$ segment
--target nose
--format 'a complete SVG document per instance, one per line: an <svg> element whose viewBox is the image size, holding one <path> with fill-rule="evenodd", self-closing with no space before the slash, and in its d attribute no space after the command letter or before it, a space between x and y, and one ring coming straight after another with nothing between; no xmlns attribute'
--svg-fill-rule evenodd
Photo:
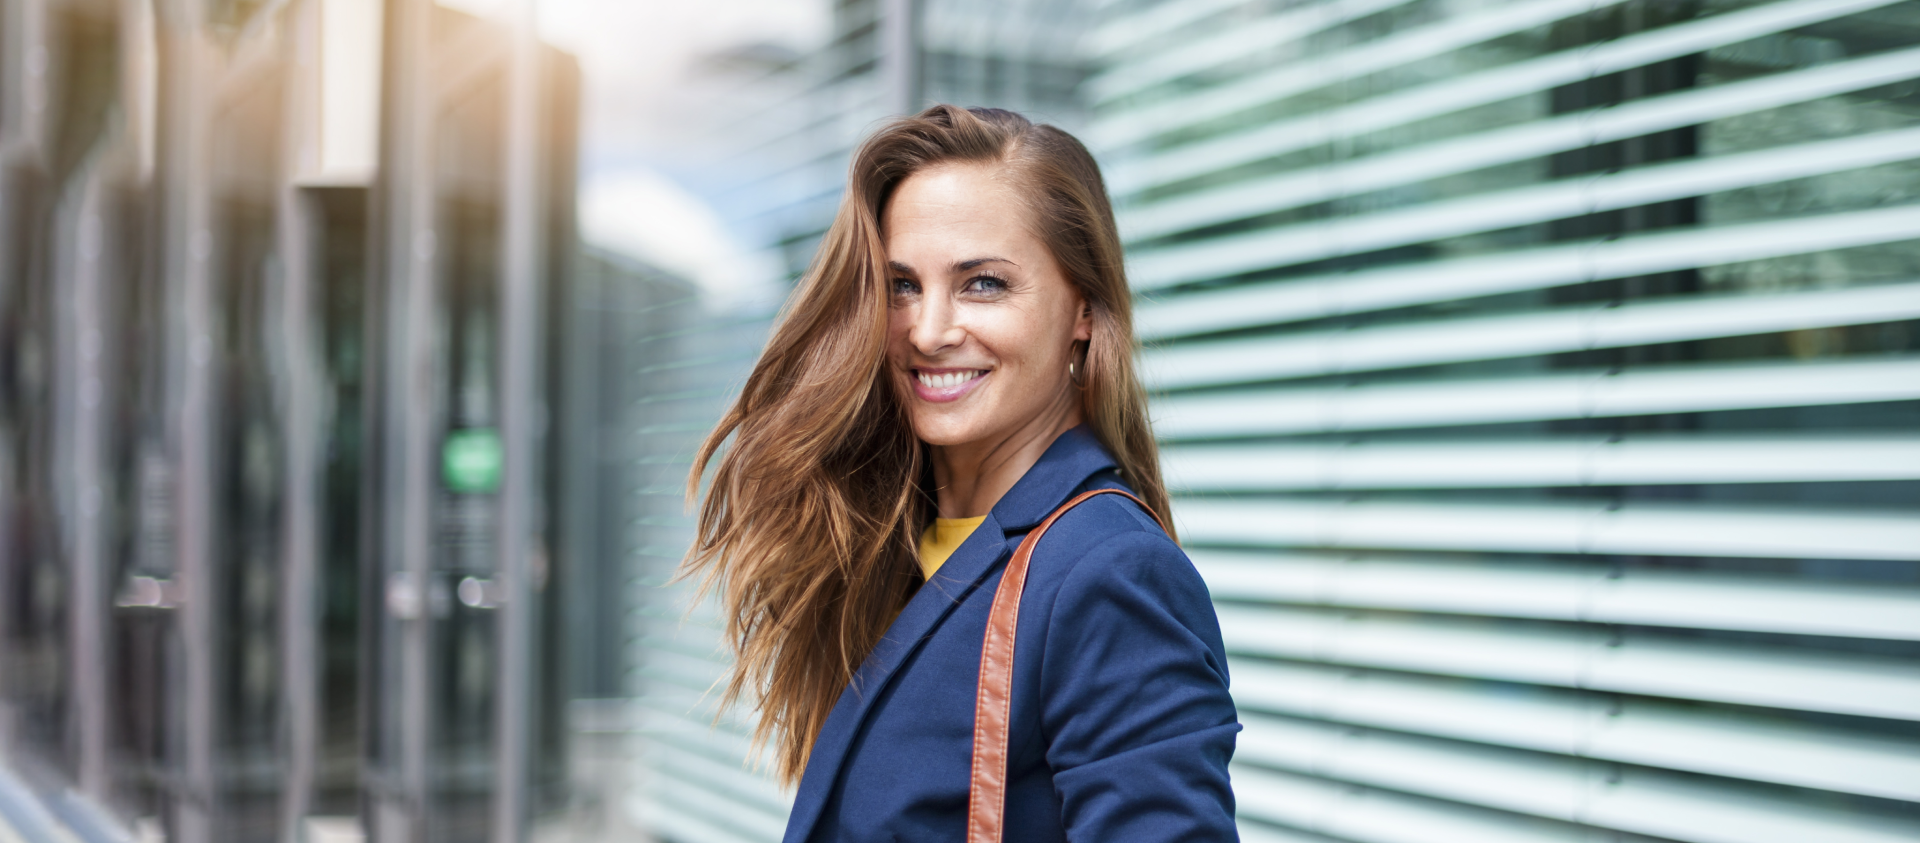
<svg viewBox="0 0 1920 843"><path fill-rule="evenodd" d="M956 309L950 299L944 296L924 296L916 308L908 339L920 354L931 357L959 346L964 341L965 331L958 323Z"/></svg>

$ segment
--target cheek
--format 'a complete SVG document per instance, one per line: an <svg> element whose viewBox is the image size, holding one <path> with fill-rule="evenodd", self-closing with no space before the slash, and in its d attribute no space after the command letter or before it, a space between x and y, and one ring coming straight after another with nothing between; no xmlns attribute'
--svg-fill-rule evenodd
<svg viewBox="0 0 1920 843"><path fill-rule="evenodd" d="M899 306L889 307L886 342L888 355L897 361L907 350L910 330L913 323L913 315L910 308Z"/></svg>
<svg viewBox="0 0 1920 843"><path fill-rule="evenodd" d="M992 320L984 320L974 329L974 335L1003 366L1019 369L1022 380L1046 381L1055 363L1064 360L1064 351L1070 341L1071 326L1056 325L1054 320L1035 313L1005 313Z"/></svg>

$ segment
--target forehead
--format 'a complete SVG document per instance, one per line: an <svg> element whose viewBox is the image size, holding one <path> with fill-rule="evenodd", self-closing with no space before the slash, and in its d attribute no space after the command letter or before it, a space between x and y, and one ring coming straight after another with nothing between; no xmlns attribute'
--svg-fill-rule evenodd
<svg viewBox="0 0 1920 843"><path fill-rule="evenodd" d="M881 222L887 250L895 259L911 259L915 253L987 248L1025 252L1042 247L1028 225L1027 206L1005 168L994 164L940 164L911 174L894 191Z"/></svg>

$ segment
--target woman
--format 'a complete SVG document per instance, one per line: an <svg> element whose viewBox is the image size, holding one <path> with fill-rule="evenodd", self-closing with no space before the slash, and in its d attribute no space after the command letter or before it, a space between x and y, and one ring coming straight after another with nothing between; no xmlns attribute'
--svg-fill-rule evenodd
<svg viewBox="0 0 1920 843"><path fill-rule="evenodd" d="M1004 840L1171 841L1236 839L1227 767L1238 728L1220 635L1204 584L1166 530L1168 503L1133 361L1130 302L1113 215L1095 161L1072 136L1005 111L938 106L885 127L855 154L848 193L817 257L736 402L697 454L689 494L727 438L733 442L715 467L686 570L719 587L737 666L725 699L756 693L759 739L772 742L783 781L800 780L786 841L934 841L966 838L976 698L990 604L1010 557L1025 535L1080 491L1128 489L1143 503L1104 493L1064 513L1032 553L1018 615L1005 767Z"/></svg>

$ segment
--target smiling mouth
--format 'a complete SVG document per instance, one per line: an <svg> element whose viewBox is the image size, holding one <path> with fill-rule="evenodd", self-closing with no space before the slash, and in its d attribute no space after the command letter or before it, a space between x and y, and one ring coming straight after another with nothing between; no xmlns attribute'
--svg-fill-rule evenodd
<svg viewBox="0 0 1920 843"><path fill-rule="evenodd" d="M914 374L920 384L928 389L949 389L963 385L985 374L987 370L966 370L946 372L937 374L916 370Z"/></svg>

